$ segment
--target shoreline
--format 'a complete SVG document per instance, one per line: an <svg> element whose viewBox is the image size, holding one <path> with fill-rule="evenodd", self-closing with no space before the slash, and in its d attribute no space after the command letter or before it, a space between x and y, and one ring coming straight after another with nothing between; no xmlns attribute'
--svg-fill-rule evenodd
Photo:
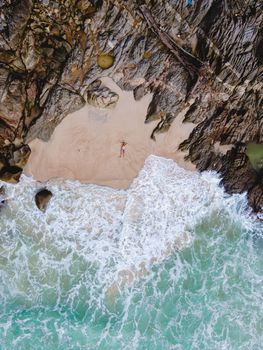
<svg viewBox="0 0 263 350"><path fill-rule="evenodd" d="M150 138L152 131L159 121L144 124L148 106L152 98L151 94L146 95L139 101L135 101L132 92L123 91L109 78L101 78L103 84L119 95L119 99L116 106L112 109L97 108L87 104L81 109L69 115L57 126L48 142L37 139L33 140L29 145L32 151L24 171L24 175L32 175L37 181L44 182L54 178L74 179L84 183L89 183L123 189L128 188L143 166L146 158L151 154L172 159L180 166L187 170L197 170L193 164L184 160L185 153L178 150L179 144L186 139L193 129L195 125L191 123L182 123L185 111L178 115L167 132L156 135L156 142ZM127 142L124 159L119 157L121 144L123 141Z"/></svg>

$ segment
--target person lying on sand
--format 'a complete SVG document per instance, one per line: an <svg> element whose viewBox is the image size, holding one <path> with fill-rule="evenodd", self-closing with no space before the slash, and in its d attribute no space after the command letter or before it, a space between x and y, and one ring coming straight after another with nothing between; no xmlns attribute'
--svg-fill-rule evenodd
<svg viewBox="0 0 263 350"><path fill-rule="evenodd" d="M124 158L125 153L125 149L127 144L124 140L122 143L121 141L120 156L118 157L123 158Z"/></svg>

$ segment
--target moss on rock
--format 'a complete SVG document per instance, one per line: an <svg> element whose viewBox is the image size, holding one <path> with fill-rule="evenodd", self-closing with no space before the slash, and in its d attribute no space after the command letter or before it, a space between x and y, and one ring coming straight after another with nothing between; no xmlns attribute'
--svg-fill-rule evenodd
<svg viewBox="0 0 263 350"><path fill-rule="evenodd" d="M114 56L110 55L112 54L107 54L103 53L97 56L97 63L99 67L103 69L107 69L113 66L114 62Z"/></svg>

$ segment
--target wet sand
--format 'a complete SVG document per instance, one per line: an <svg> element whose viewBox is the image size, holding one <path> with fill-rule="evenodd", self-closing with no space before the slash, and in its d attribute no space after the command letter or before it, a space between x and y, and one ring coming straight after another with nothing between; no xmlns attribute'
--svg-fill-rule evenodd
<svg viewBox="0 0 263 350"><path fill-rule="evenodd" d="M149 138L157 122L144 124L147 109L152 97L149 93L139 101L134 100L133 93L122 91L110 78L102 78L103 83L119 94L119 101L114 109L99 109L87 104L82 109L67 116L56 129L48 142L37 139L30 143L32 152L24 172L40 181L45 181L57 177L69 179L76 179L82 182L110 186L116 188L127 188L143 166L145 159L151 154L173 159L181 166L189 170L195 170L194 165L184 160L184 153L178 150L178 145L187 138L195 125L191 123L182 124L184 113L177 116L167 133L156 135L156 142ZM127 142L125 157L120 159L120 149L122 140Z"/></svg>

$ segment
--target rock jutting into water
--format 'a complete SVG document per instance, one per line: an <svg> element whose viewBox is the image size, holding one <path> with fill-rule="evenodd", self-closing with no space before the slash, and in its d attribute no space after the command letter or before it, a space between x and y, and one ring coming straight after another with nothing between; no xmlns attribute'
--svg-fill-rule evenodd
<svg viewBox="0 0 263 350"><path fill-rule="evenodd" d="M0 171L0 176L1 180L10 183L16 183L18 182L23 170L22 168L15 166L8 166L10 165L6 166Z"/></svg>
<svg viewBox="0 0 263 350"><path fill-rule="evenodd" d="M104 1L70 0L54 1L11 0L7 2L0 2L0 97L0 176L3 180L10 178L10 166L20 168L23 164L17 165L15 152L25 144L37 137L47 141L54 129L67 114L79 109L86 103L87 89L91 83L106 75L113 78L123 90L133 90L136 101L149 92L153 92L153 98L149 106L145 122L154 122L152 138L158 137L158 133L166 131L179 113L187 107L184 122L194 122L196 126L188 139L181 144L180 148L188 152L187 158L193 162L200 171L211 169L222 173L222 182L229 193L248 191L249 204L258 212L263 204L262 173L255 170L250 163L246 151L247 143L263 143L262 122L262 65L263 61L262 2L258 0L213 0L195 1L190 5L184 0L133 1L129 0ZM18 181L21 171L17 171L11 181ZM228 151L223 151L224 144L229 146Z"/></svg>

